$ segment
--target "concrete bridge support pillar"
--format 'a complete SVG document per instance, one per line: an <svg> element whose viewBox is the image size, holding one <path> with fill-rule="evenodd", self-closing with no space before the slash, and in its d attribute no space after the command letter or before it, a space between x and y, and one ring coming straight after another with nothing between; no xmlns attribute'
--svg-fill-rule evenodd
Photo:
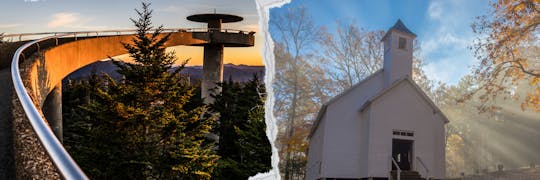
<svg viewBox="0 0 540 180"><path fill-rule="evenodd" d="M61 82L55 86L46 99L43 108L44 115L48 122L51 128L60 142L63 142L63 138L62 117L62 84Z"/></svg>
<svg viewBox="0 0 540 180"><path fill-rule="evenodd" d="M205 103L213 103L214 99L210 95L212 92L217 93L221 92L221 88L218 87L216 83L222 82L223 76L223 54L224 48L223 44L215 44L213 45L208 45L204 46L203 79L201 87L202 89L202 96L205 100Z"/></svg>

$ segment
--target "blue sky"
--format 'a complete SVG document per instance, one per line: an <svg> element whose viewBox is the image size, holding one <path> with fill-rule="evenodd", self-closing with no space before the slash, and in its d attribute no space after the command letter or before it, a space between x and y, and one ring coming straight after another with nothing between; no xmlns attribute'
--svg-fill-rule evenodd
<svg viewBox="0 0 540 180"><path fill-rule="evenodd" d="M359 26L369 30L387 29L393 25L397 19L401 19L409 29L418 35L417 39L421 44L423 57L426 63L425 70L432 79L452 84L456 83L460 77L470 72L469 67L475 63L472 53L468 48L474 38L470 25L476 16L483 15L487 11L489 3L487 0L340 0L293 0L284 7L304 5L308 9L316 24L328 27L330 31L335 30L336 21L353 22ZM133 8L140 8L140 1L128 0L32 0L6 0L0 7L0 32L11 33L63 31L76 31L122 29L133 28L128 18L136 16ZM214 8L220 13L229 13L242 16L246 19L239 23L225 24L223 28L241 29L259 31L258 18L254 0L229 0L225 1L217 0L161 0L151 1L154 12L154 24L162 24L166 27L200 28L206 25L187 21L185 17L192 14L213 12ZM251 50L259 52L263 33L256 33L256 47ZM176 50L181 53L188 54L193 51L203 51L199 49L185 48ZM225 61L232 62L240 57L226 57ZM280 12L281 8L272 8L271 14Z"/></svg>
<svg viewBox="0 0 540 180"><path fill-rule="evenodd" d="M370 0L315 0L292 0L291 3L285 5L281 8L273 8L270 12L272 16L283 11L286 7L299 6L305 6L317 26L327 26L329 31L335 31L337 20L344 22L352 22L367 30L386 30L390 27L400 18L411 31L417 34L417 38L421 44L422 54L427 65L423 68L431 79L451 84L455 84L464 75L470 72L470 68L476 61L472 53L468 48L475 37L470 26L476 17L485 14L489 7L489 0Z"/></svg>

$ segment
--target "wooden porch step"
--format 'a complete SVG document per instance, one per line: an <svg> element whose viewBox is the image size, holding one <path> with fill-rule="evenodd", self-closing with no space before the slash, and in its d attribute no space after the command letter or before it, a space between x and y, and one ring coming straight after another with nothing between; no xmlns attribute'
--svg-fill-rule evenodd
<svg viewBox="0 0 540 180"><path fill-rule="evenodd" d="M425 178L422 178L420 174L416 171L401 171L400 175L400 179L403 180L425 180ZM393 180L397 180L397 172L398 171L394 170L390 172Z"/></svg>

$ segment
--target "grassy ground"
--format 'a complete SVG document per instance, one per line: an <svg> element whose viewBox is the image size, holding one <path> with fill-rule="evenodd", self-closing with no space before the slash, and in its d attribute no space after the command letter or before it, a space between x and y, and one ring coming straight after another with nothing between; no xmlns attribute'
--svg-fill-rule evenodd
<svg viewBox="0 0 540 180"><path fill-rule="evenodd" d="M486 174L478 175L472 175L461 178L464 180L540 180L540 167L535 167L537 168L527 168L511 170L507 170L500 172L491 172Z"/></svg>

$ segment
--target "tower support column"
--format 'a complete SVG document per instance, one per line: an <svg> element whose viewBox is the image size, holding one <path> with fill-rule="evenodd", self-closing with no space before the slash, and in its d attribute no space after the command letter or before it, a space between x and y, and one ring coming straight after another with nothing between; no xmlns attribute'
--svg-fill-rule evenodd
<svg viewBox="0 0 540 180"><path fill-rule="evenodd" d="M213 93L217 93L221 92L221 88L216 84L221 82L223 78L223 58L224 44L212 44L204 46L203 79L201 84L202 96L205 100L204 99L205 103L213 103L214 99L209 95Z"/></svg>
<svg viewBox="0 0 540 180"><path fill-rule="evenodd" d="M47 97L43 106L43 113L51 128L60 142L63 142L63 138L62 117L62 83L60 82L61 83L57 84Z"/></svg>

